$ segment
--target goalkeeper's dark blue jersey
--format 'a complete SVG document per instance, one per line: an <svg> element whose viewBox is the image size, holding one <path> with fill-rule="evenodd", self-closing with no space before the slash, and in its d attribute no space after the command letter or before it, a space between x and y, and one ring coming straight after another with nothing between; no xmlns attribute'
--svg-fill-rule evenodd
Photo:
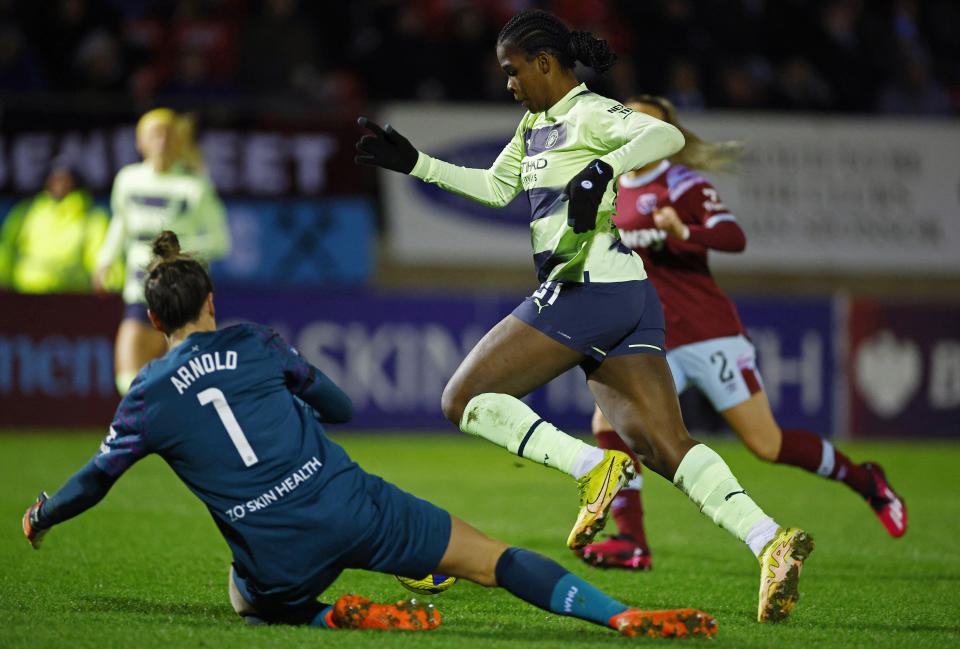
<svg viewBox="0 0 960 649"><path fill-rule="evenodd" d="M232 551L239 568L269 588L310 582L312 572L321 569L333 548L340 552L354 541L337 536L338 520L346 509L359 519L369 514L363 506L351 511L351 500L358 498L367 477L340 447L327 439L317 417L350 407L346 396L267 327L244 324L217 331L194 333L165 356L146 365L120 405L109 433L92 462L105 473L116 478L140 458L157 452L209 509ZM294 395L303 395L309 406Z"/></svg>

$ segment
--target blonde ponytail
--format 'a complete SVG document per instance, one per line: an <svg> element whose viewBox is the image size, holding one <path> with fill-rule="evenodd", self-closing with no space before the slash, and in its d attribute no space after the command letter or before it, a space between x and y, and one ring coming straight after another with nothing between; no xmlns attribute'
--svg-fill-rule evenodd
<svg viewBox="0 0 960 649"><path fill-rule="evenodd" d="M644 94L630 98L626 103L640 103L655 106L663 112L663 120L679 129L685 137L685 146L670 158L671 162L694 170L728 172L736 171L736 166L745 153L745 145L739 141L723 141L713 142L704 140L691 131L680 125L674 105L667 98Z"/></svg>

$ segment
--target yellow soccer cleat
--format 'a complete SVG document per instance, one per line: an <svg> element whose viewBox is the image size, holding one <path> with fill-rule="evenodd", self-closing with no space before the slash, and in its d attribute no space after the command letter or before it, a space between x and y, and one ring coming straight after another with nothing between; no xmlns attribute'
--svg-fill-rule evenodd
<svg viewBox="0 0 960 649"><path fill-rule="evenodd" d="M624 452L613 450L604 450L604 460L578 480L580 508L577 520L567 540L567 546L576 551L589 543L604 526L606 522L606 514L615 496L636 474L633 460Z"/></svg>
<svg viewBox="0 0 960 649"><path fill-rule="evenodd" d="M814 547L813 538L803 530L798 528L779 528L775 537L764 547L759 557L761 565L761 581L759 593L758 622L779 622L785 619L799 598L798 588L800 572L803 564Z"/></svg>

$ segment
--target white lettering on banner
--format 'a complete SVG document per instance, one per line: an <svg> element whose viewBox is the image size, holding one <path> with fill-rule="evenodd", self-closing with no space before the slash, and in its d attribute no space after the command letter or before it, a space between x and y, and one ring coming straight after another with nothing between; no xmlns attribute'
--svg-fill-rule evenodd
<svg viewBox="0 0 960 649"><path fill-rule="evenodd" d="M53 155L53 136L47 133L26 133L12 139L13 184L15 189L26 192L43 186L48 171L49 163Z"/></svg>
<svg viewBox="0 0 960 649"><path fill-rule="evenodd" d="M0 395L13 395L32 396L38 393L49 397L61 399L67 396L95 396L106 397L115 394L115 384L113 378L113 342L105 337L68 339L62 336L52 335L36 341L25 335L9 337L0 335Z"/></svg>
<svg viewBox="0 0 960 649"><path fill-rule="evenodd" d="M336 143L332 137L325 135L303 135L292 140L291 153L297 162L296 169L296 177L300 191L309 194L314 194L322 192L326 185L326 177L324 163L336 150Z"/></svg>
<svg viewBox="0 0 960 649"><path fill-rule="evenodd" d="M235 131L219 130L205 133L199 140L211 176L220 193L228 194L239 191L267 196L283 194L289 191L307 195L316 195L327 187L326 163L338 150L337 139L328 134L304 132L291 134L267 132L240 133ZM64 154L79 167L83 181L95 191L108 191L119 168L141 159L136 152L134 127L126 125L109 129L95 129L62 133L43 131L8 134L0 143L0 187L31 194L43 187L50 163L54 156Z"/></svg>
<svg viewBox="0 0 960 649"><path fill-rule="evenodd" d="M211 131L204 134L200 140L205 159L210 171L212 180L219 191L229 194L237 190L239 183L239 176L237 168L234 162L238 156L237 133L230 131Z"/></svg>
<svg viewBox="0 0 960 649"><path fill-rule="evenodd" d="M323 464L316 456L312 456L303 466L281 480L271 488L262 494L243 503L232 506L224 511L232 523L245 517L246 513L254 513L268 507L287 495L318 473Z"/></svg>
<svg viewBox="0 0 960 649"><path fill-rule="evenodd" d="M774 410L778 409L782 396L782 390L789 385L797 385L800 389L800 405L805 414L816 414L822 406L824 385L822 356L824 344L820 332L808 331L801 336L799 357L789 358L782 355L780 337L775 329L749 327L749 335L757 350L757 354L760 360L760 369L765 391Z"/></svg>
<svg viewBox="0 0 960 649"><path fill-rule="evenodd" d="M936 341L932 348L930 358L929 399L930 406L935 409L947 410L960 407L960 341L950 340Z"/></svg>
<svg viewBox="0 0 960 649"><path fill-rule="evenodd" d="M114 180L108 162L106 134L101 130L94 130L85 135L78 132L70 132L65 135L60 145L60 154L65 156L83 170L84 181L91 186L107 186Z"/></svg>
<svg viewBox="0 0 960 649"><path fill-rule="evenodd" d="M118 170L124 166L137 162L141 160L136 148L136 132L135 127L130 125L117 128L113 135L113 171Z"/></svg>
<svg viewBox="0 0 960 649"><path fill-rule="evenodd" d="M286 139L277 134L271 133L252 133L245 140L244 154L242 158L242 177L244 185L253 193L267 195L284 193L288 186L288 179L282 164L286 151Z"/></svg>
<svg viewBox="0 0 960 649"><path fill-rule="evenodd" d="M891 418L902 412L922 384L922 359L919 347L910 340L898 340L892 331L882 330L870 339L863 340L854 352L853 361L854 382L859 392L873 411L884 418Z"/></svg>
<svg viewBox="0 0 960 649"><path fill-rule="evenodd" d="M319 367L350 395L357 409L373 406L387 412L413 412L426 408L438 408L443 387L463 358L485 332L480 327L470 327L463 332L459 341L448 329L437 323L384 323L372 328L357 322L341 324L318 320L307 325L298 334L295 345L307 360Z"/></svg>

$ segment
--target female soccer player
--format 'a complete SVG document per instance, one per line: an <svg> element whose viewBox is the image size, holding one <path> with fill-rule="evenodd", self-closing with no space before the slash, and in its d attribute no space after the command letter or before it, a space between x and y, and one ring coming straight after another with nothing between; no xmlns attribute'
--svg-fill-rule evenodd
<svg viewBox="0 0 960 649"><path fill-rule="evenodd" d="M891 535L898 538L906 532L907 514L904 503L886 481L882 467L872 463L855 464L828 441L807 430L781 430L774 419L755 365L755 349L746 336L734 305L717 286L710 273L706 257L710 249L732 252L742 252L746 243L744 234L709 182L693 170L722 170L740 157L743 148L739 142L706 142L680 126L674 106L664 98L644 95L626 105L683 130L686 145L668 159L657 161L620 176L615 219L623 242L642 256L645 268L660 297L666 321L666 356L678 393L692 384L699 388L747 446L759 458L773 462L794 465L828 478L842 481L866 499ZM645 537L638 475L634 484L622 489L611 508L621 534L583 548L580 556L590 564L649 570L651 558ZM601 447L629 451L599 407L591 424Z"/></svg>
<svg viewBox="0 0 960 649"><path fill-rule="evenodd" d="M524 457L570 474L580 482L580 513L567 543L572 548L582 548L600 526L614 496L635 472L628 455L589 446L549 424L518 399L576 365L583 368L592 393L603 412L652 470L673 481L708 516L748 545L762 565L758 620L783 620L797 600L799 570L812 548L812 540L804 530L780 528L744 491L719 455L691 438L683 424L673 382L664 355L664 320L658 297L646 276L641 258L620 242L613 220L616 175L676 153L684 143L677 128L593 93L575 79L573 68L577 60L603 73L616 59L605 42L584 32L571 31L552 14L536 10L518 13L500 31L496 51L510 91L528 109L511 140L488 170L457 167L418 151L389 124L385 130L361 117L359 123L375 132L360 139L356 161L410 174L490 206L504 206L523 190L530 204L533 256L541 287L483 337L450 379L441 398L444 414L465 432L481 436Z"/></svg>
<svg viewBox="0 0 960 649"><path fill-rule="evenodd" d="M227 255L230 243L224 208L203 168L193 137L191 120L168 109L159 107L141 116L136 129L137 147L145 160L122 168L114 181L111 199L112 216L106 237L97 259L94 286L96 290L103 291L103 277L117 258L124 258L127 273L122 295L126 306L115 340L115 374L118 391L124 395L139 370L148 361L162 354L165 348L163 336L153 328L147 316L143 293L144 270L151 257L150 242L162 229L170 228L182 234L186 246L211 260Z"/></svg>
<svg viewBox="0 0 960 649"><path fill-rule="evenodd" d="M36 549L49 528L94 506L124 471L145 455L157 452L207 506L233 554L229 583L230 602L251 623L270 622L336 628L432 629L440 623L438 612L413 600L382 606L356 595L345 595L329 606L316 599L346 568L359 568L419 578L433 572L469 579L485 586L498 586L543 609L610 627L627 636L672 637L711 637L717 629L712 617L694 609L643 611L623 605L543 556L492 539L443 510L363 471L342 449L327 438L320 422L347 422L352 416L352 403L340 389L266 327L247 324L216 331L212 281L196 260L179 254L177 235L164 231L152 245L157 258L149 265L145 288L149 319L164 335L170 349L163 358L150 362L139 374L118 409L110 430L95 456L51 497L43 494L24 516L23 531Z"/></svg>

